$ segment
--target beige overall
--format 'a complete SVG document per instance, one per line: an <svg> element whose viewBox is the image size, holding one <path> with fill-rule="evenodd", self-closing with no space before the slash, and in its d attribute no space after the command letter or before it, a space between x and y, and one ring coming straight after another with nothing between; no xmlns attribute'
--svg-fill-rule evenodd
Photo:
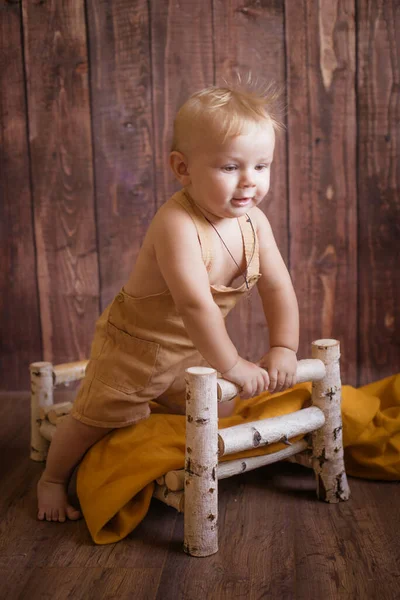
<svg viewBox="0 0 400 600"><path fill-rule="evenodd" d="M77 419L89 425L111 428L123 427L148 417L150 413L149 401L154 400L168 407L172 413L185 414L185 393L184 370L191 366L208 366L196 349L188 335L168 289L161 293L139 298L129 295L122 289L98 320L85 377L74 404L72 415ZM224 318L242 296L248 294L259 278L259 253L257 235L255 241L251 224L244 215L239 220L246 255L248 290L244 281L238 289L221 285L210 285L213 298ZM196 227L205 265L209 274L213 261L211 236L216 234L199 209L184 191L179 191L167 202L177 202L189 213Z"/></svg>

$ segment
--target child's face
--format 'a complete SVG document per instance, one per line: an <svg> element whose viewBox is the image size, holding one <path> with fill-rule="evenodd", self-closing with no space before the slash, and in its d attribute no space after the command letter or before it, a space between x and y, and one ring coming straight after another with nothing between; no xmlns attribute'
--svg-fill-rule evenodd
<svg viewBox="0 0 400 600"><path fill-rule="evenodd" d="M267 122L262 124L250 125L240 135L230 138L223 144L217 142L210 137L206 139L202 139L190 153L188 159L188 170L190 181L186 188L196 203L213 218L233 218L240 217L262 201L268 192L270 184L270 174L275 142L274 128Z"/></svg>

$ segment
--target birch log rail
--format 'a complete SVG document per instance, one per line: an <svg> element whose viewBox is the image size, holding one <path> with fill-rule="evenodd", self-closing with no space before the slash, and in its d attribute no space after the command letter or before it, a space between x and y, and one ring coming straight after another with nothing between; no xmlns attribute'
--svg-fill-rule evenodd
<svg viewBox="0 0 400 600"><path fill-rule="evenodd" d="M321 339L312 343L312 359L298 361L297 382L312 381L312 406L290 414L218 430L217 403L229 401L241 392L234 383L218 378L215 370L203 367L193 367L186 370L186 435L185 468L158 477L153 496L184 514L184 551L193 556L208 556L218 551L218 480L282 460L288 460L313 467L316 477L318 498L331 503L347 500L350 494L344 467L342 442L340 358L339 342L331 339ZM71 411L71 402L54 404L53 390L56 385L69 383L83 378L88 360L54 366L46 361L30 364L31 378L31 459L38 461L45 461L50 442L59 423ZM218 456L273 443L282 440L288 447L271 454L218 463ZM306 438L290 443L290 438L305 434Z"/></svg>

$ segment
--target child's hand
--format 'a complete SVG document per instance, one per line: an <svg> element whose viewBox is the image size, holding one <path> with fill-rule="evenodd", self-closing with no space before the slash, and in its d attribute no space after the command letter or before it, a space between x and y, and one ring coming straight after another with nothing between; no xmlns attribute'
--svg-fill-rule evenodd
<svg viewBox="0 0 400 600"><path fill-rule="evenodd" d="M237 363L228 371L223 373L222 377L236 384L241 388L240 397L243 399L247 399L260 394L268 390L270 382L268 374L266 370L257 365L239 357Z"/></svg>
<svg viewBox="0 0 400 600"><path fill-rule="evenodd" d="M296 384L297 357L295 352L285 347L272 347L266 355L260 360L259 364L267 370L270 382L268 389L271 393L282 391L291 387Z"/></svg>

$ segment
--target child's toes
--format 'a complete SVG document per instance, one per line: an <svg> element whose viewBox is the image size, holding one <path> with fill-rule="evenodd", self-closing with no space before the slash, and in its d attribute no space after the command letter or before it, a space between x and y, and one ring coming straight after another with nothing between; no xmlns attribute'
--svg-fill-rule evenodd
<svg viewBox="0 0 400 600"><path fill-rule="evenodd" d="M37 518L42 521L45 520L46 516L46 515L45 511L40 509L41 510L38 510Z"/></svg>
<svg viewBox="0 0 400 600"><path fill-rule="evenodd" d="M55 522L59 520L59 510L57 509L53 509L51 515L51 519L54 523Z"/></svg>
<svg viewBox="0 0 400 600"><path fill-rule="evenodd" d="M66 521L66 516L65 511L64 509L60 509L58 512L58 520L61 524L62 523Z"/></svg>
<svg viewBox="0 0 400 600"><path fill-rule="evenodd" d="M66 509L66 513L69 519L72 520L77 520L81 518L81 512L78 510L77 510L70 505L67 505Z"/></svg>

